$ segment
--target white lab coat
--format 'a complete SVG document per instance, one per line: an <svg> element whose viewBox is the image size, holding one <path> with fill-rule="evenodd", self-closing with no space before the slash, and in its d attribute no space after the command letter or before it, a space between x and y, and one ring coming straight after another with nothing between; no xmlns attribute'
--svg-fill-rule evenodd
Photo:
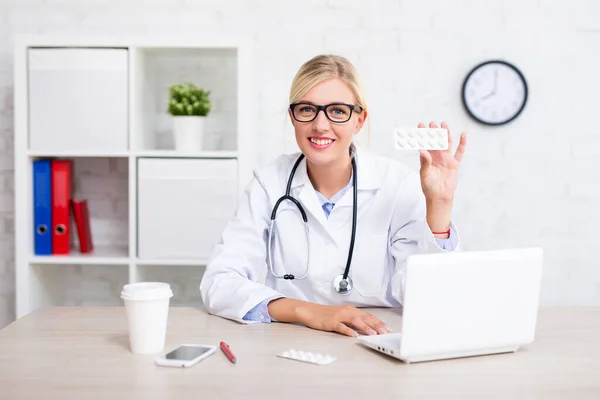
<svg viewBox="0 0 600 400"><path fill-rule="evenodd" d="M358 307L369 306L396 307L402 304L406 258L411 253L442 252L426 222L425 200L417 172L394 160L358 149L356 155L358 196L357 231L350 273L355 288L346 296L333 291L333 279L344 271L350 242L352 219L353 189L348 190L335 206L327 219L306 171L306 157L299 165L292 182L291 193L303 206L307 215L310 232L310 255L308 276L302 280L277 279L269 272L266 261L267 232L273 207L280 196L284 194L289 174L299 154L283 155L266 165L254 171L254 177L247 187L236 214L226 227L208 262L200 287L203 302L209 313L244 323L251 323L242 319L247 312L267 298L281 296L322 304L350 304ZM277 275L291 273L300 276L304 275L308 253L303 222L295 204L285 200L279 207L272 249L273 267ZM456 228L451 221L451 235L456 250L459 240Z"/></svg>

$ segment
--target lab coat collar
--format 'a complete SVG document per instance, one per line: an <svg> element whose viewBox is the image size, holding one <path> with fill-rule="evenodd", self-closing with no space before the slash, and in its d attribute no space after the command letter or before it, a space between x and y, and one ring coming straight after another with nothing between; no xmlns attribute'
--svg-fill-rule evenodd
<svg viewBox="0 0 600 400"><path fill-rule="evenodd" d="M357 184L359 190L375 190L380 188L382 183L380 174L376 170L375 165L369 153L357 146L354 156L356 160L357 174ZM306 158L303 158L296 171L292 183L292 189L304 185L314 190L307 173ZM290 168L290 173L292 168L300 153L295 157L293 158L293 162Z"/></svg>
<svg viewBox="0 0 600 400"><path fill-rule="evenodd" d="M318 197L312 184L308 176L306 165L306 158L303 158L299 164L293 178L291 187L293 196L295 195L305 208L306 212L311 214L316 220L320 226L316 229L321 229L323 233L328 235L331 240L339 246L339 236L338 231L345 225L350 223L350 219L341 221L337 218L330 216L329 221L323 210ZM376 168L376 164L372 158L373 156L357 148L355 152L357 171L357 180L359 203L367 201L382 184L381 177ZM342 197L336 204L336 208L341 208L352 207L353 203L353 190L351 189L345 193ZM358 207L358 221L367 208L369 207L362 203L362 207ZM299 153L292 158L292 162L288 169L288 176L299 155ZM332 215L337 213L333 212Z"/></svg>

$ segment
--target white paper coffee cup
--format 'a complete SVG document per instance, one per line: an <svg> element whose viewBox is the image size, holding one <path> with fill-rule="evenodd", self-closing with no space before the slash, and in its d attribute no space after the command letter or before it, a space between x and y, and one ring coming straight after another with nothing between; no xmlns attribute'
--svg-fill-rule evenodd
<svg viewBox="0 0 600 400"><path fill-rule="evenodd" d="M153 353L159 353L164 351L168 317L170 299L173 295L172 291L169 284L160 282L139 282L125 285L122 290L121 297L124 301L128 321L130 349L134 353L146 354Z"/></svg>

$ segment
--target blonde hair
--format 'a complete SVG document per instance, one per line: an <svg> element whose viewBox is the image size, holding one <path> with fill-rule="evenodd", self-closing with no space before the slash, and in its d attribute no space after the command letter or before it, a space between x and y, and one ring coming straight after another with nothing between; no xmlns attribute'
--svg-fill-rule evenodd
<svg viewBox="0 0 600 400"><path fill-rule="evenodd" d="M362 85L355 67L347 58L337 55L328 55L322 54L314 57L303 64L296 74L292 82L289 99L290 104L295 103L314 86L326 80L333 78L337 78L344 82L351 90L355 98L356 104L363 110L367 110L367 105L365 97L363 93Z"/></svg>

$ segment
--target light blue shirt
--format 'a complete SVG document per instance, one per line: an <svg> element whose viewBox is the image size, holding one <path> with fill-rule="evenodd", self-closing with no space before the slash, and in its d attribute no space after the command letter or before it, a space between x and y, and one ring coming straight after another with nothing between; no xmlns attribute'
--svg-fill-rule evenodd
<svg viewBox="0 0 600 400"><path fill-rule="evenodd" d="M280 296L276 296L266 299L247 312L243 319L249 321L255 321L269 323L275 321L269 314L267 306L270 301L282 297ZM327 218L329 216L336 203L343 197L346 192L352 188L352 175L349 183L343 188L329 199L319 192L315 190L315 191ZM436 239L437 244L444 250L451 251L454 249L454 243L448 239Z"/></svg>

